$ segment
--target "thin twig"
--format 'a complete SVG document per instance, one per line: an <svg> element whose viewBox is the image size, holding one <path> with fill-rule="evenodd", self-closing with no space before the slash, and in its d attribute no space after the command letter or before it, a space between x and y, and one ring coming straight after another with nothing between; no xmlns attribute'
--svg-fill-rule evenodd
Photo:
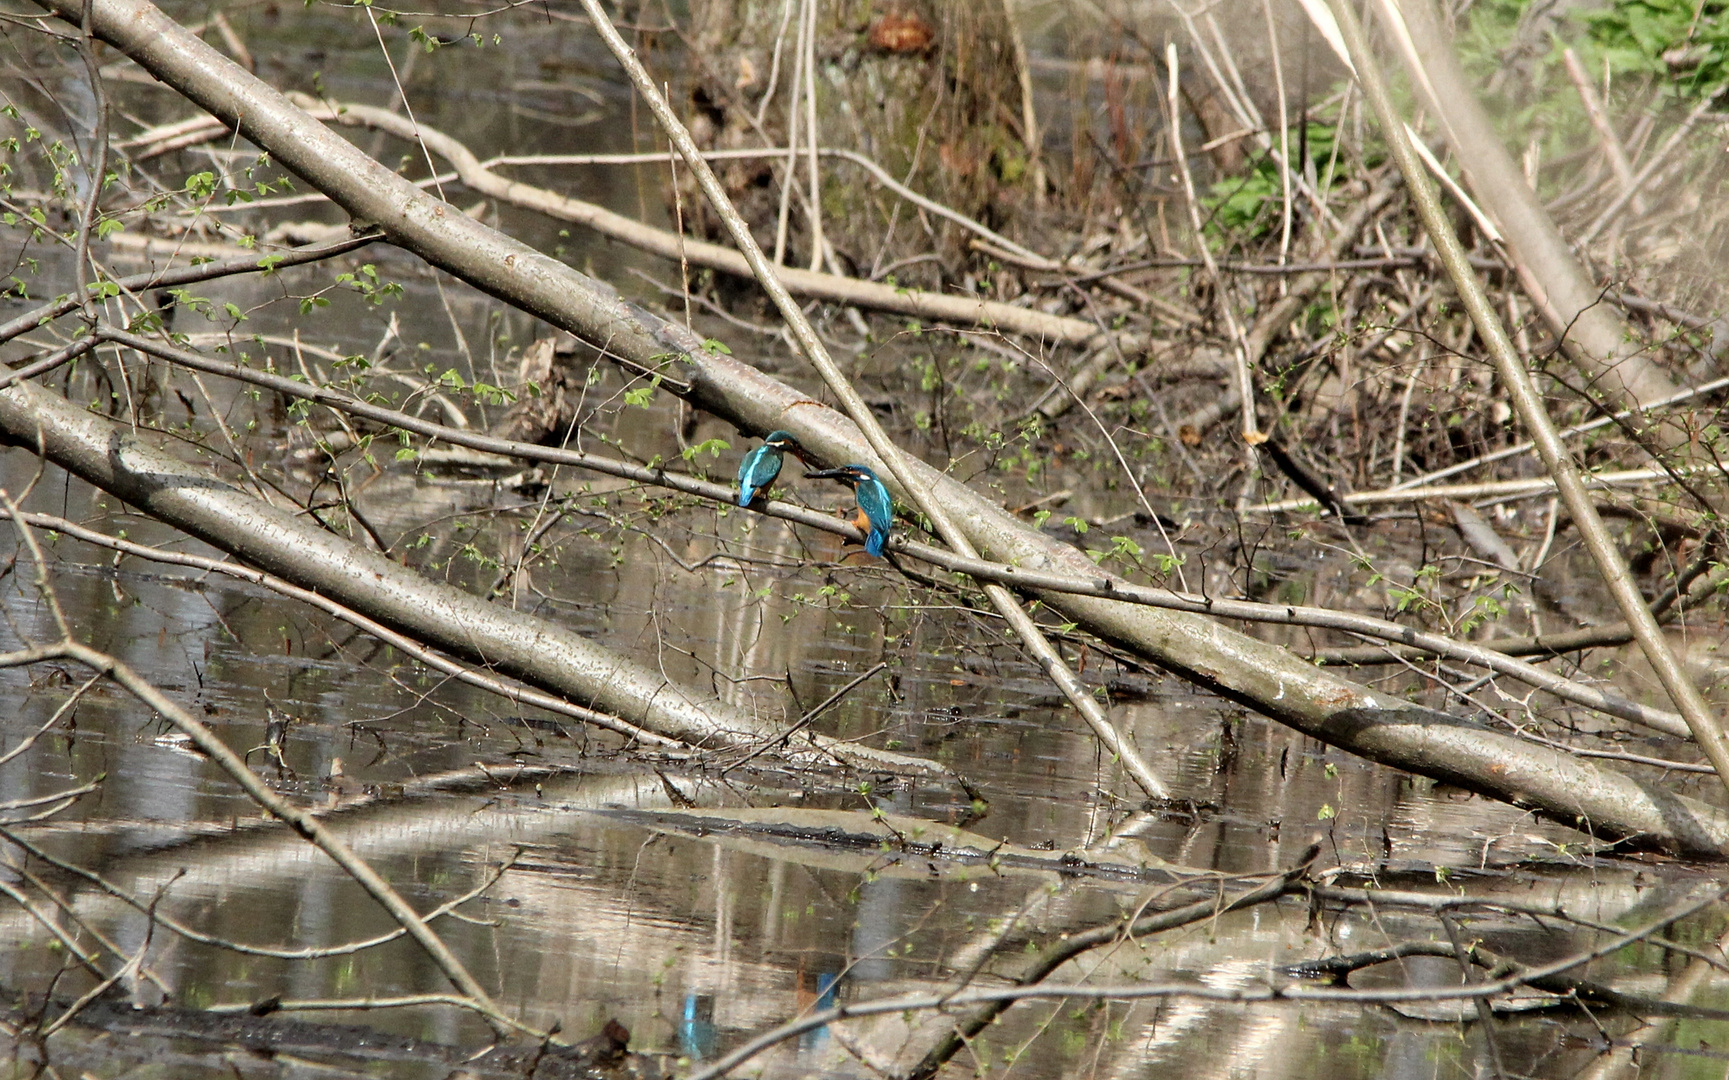
<svg viewBox="0 0 1729 1080"><path fill-rule="evenodd" d="M1224 322L1232 345L1243 440L1251 447L1262 442L1254 405L1253 377L1250 368L1249 349L1235 315L1230 290L1219 271L1207 242L1198 199L1184 146L1180 102L1180 83L1177 51L1174 43L1167 43L1166 58L1168 73L1169 136L1193 230L1193 238L1214 289L1215 306Z"/></svg>
<svg viewBox="0 0 1729 1080"><path fill-rule="evenodd" d="M871 410L837 366L807 318L781 282L706 161L629 46L620 37L597 0L581 0L595 26L692 169L719 216L806 355L904 493L958 555L977 557L971 542L925 485L918 482L903 452L886 435ZM1124 763L1136 783L1153 798L1168 798L1167 789L1105 715L1104 710L1009 591L998 585L985 585L985 592L1045 671L1051 677L1111 754Z"/></svg>
<svg viewBox="0 0 1729 1080"><path fill-rule="evenodd" d="M889 548L999 586L1092 596L1218 617L1324 627L1412 645L1507 674L1577 703L1671 733L1682 731L1673 713L1628 702L1468 642L1461 642L1369 616L1320 608L1260 603L1178 593L1104 579L1091 580L1004 565L896 537L890 539ZM582 468L646 484L670 488L716 502L731 502L736 496L735 488L585 453L533 445L455 429L353 399L332 390L241 367L99 326L97 336L113 336L165 359L236 378L291 396L341 409L400 428L475 449ZM855 539L863 539L852 525L804 507L769 501L753 504L750 510Z"/></svg>
<svg viewBox="0 0 1729 1080"><path fill-rule="evenodd" d="M1485 343L1520 418L1532 435L1542 458L1612 596L1667 693L1684 718L1695 739L1729 790L1729 744L1709 707L1665 641L1662 632L1639 593L1619 549L1597 513L1570 453L1558 435L1532 380L1467 259L1463 247L1418 158L1351 6L1343 0L1329 0L1362 86L1410 190L1419 215L1481 339Z"/></svg>

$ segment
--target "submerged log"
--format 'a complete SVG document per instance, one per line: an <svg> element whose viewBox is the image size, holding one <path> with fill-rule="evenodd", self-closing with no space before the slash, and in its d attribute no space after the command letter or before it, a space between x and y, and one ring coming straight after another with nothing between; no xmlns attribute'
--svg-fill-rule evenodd
<svg viewBox="0 0 1729 1080"><path fill-rule="evenodd" d="M789 429L819 461L879 463L850 420L731 357L715 355L685 329L619 300L616 291L474 220L408 183L302 112L279 93L187 32L147 0L91 0L89 21L95 33L268 152L273 158L397 244L492 295L572 332L630 368L686 376L662 384L749 432ZM1729 849L1729 816L1714 807L1593 763L1380 693L1201 616L1129 605L1109 599L1051 594L1040 598L1086 629L1221 695L1316 738L1380 763L1449 782L1629 845L1718 857ZM929 485L977 547L1001 561L1098 579L1110 577L1079 552L1030 529L987 499L936 470L918 463L918 482ZM27 411L44 391L9 390L5 412L21 442L35 442ZM72 23L81 21L86 7L75 0L37 0Z"/></svg>

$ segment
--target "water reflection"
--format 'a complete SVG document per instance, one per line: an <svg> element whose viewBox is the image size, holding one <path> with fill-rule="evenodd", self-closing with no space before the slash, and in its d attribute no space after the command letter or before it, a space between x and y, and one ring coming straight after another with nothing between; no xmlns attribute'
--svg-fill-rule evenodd
<svg viewBox="0 0 1729 1080"><path fill-rule="evenodd" d="M714 1021L714 995L687 993L678 1032L679 1044L683 1054L697 1060L703 1060L714 1056L718 1033Z"/></svg>
<svg viewBox="0 0 1729 1080"><path fill-rule="evenodd" d="M332 817L340 834L426 908L466 890L520 846L524 857L472 911L487 922L441 924L441 931L528 1021L583 1034L616 1015L646 1048L709 1060L749 1034L838 1000L843 972L854 997L936 985L982 962L984 980L1009 975L1027 942L1107 921L1145 900L1144 890L1085 880L1050 889L989 875L966 883L840 871L797 856L763 857L715 840L659 833L616 812L668 806L671 787L705 806L801 804L951 818L963 811L951 793L806 791L696 775L641 773L568 740L542 739L529 760L566 761L583 774L530 787L391 802L390 786L490 757L504 770L526 736L498 703L450 686L428 701L423 676L375 651L347 651L339 630L255 590L211 579L190 590L183 580L127 565L102 576L68 572L66 601L91 618L126 596L112 644L201 708L237 747L266 741L265 689L296 717L283 734L287 790L320 805L333 797L318 780L338 756L387 802ZM1065 849L1121 823L1112 852L1237 873L1283 865L1317 833L1338 861L1407 885L1437 864L1467 871L1549 851L1567 834L1505 807L1372 768L1168 683L1116 714L1202 813L1123 816L1096 797L1101 764L1064 715L1013 696L1038 680L1004 655L988 685L958 676L969 629L920 613L918 635L877 613L796 603L785 588L761 604L710 577L657 568L646 545L616 573L579 559L541 573L552 594L587 598L559 608L652 657L669 640L694 654L682 670L733 672L740 700L773 702L789 668L801 700L815 702L877 656L895 664L894 689L859 694L822 722L836 733L894 732L911 750L957 762L993 797L987 816L968 827L989 836ZM105 769L112 778L101 796L27 835L141 898L162 892L162 910L230 938L258 943L333 944L386 931L390 925L345 878L292 836L270 827L199 759L156 744L150 716L110 695L81 704L75 724L0 773L6 797L38 793ZM1282 1064L1371 1032L1376 1052L1340 1056L1339 1076L1395 1075L1414 1057L1444 1053L1453 1029L1351 1010L1238 1008L1182 1001L1098 1011L1020 1006L985 1041L999 1052L1028 1041L1026 1070L1062 1076L1090 1060L1107 1072L1280 1073ZM1330 916L1317 927L1300 904L1234 915L1086 968L1098 980L1188 977L1230 986L1265 977L1270 964L1332 948L1368 947L1421 929L1390 917ZM305 963L235 956L159 935L149 963L175 1000L203 1004L438 991L442 980L414 949L397 943L357 957ZM1556 868L1474 881L1474 891L1548 899L1599 919L1636 918L1696 886L1686 878L1604 865L1581 876ZM51 978L41 927L15 910L3 913L7 986ZM485 1037L473 1019L441 1012L356 1015L353 1020L456 1042ZM830 1031L819 1031L769 1060L771 1075L812 1069L857 1074ZM126 950L144 942L144 919L87 888L69 889L80 912ZM32 687L14 670L0 684L20 708L0 729L12 744L62 701L67 688ZM847 1023L861 1048L892 1057L908 1040L904 1023ZM32 591L14 575L3 596L19 625L41 625ZM275 642L286 628L301 666L260 662L246 641ZM923 643L913 656L884 648L883 626ZM710 616L718 639L676 622L673 611ZM128 990L142 1003L162 997L140 978ZM1002 939L1002 921L1019 912L1029 921ZM1514 921L1478 933L1530 933ZM1502 938L1530 956L1540 943ZM163 647L201 634L203 646ZM652 586L653 604L631 598Z"/></svg>
<svg viewBox="0 0 1729 1080"><path fill-rule="evenodd" d="M140 668L243 750L268 742L266 700L294 718L281 733L285 793L335 812L330 825L425 910L463 894L514 857L514 868L440 930L501 1000L528 1022L582 1036L618 1016L644 1048L707 1060L771 1024L848 998L943 986L962 971L994 985L1041 939L1113 921L1152 898L1143 887L1079 879L1039 883L988 874L963 882L841 870L795 852L772 856L652 828L618 813L692 801L705 806L815 806L956 820L975 811L951 791L820 785L796 776L724 777L696 762L639 763L599 736L562 739L523 724L516 707L440 680L347 629L247 586L120 561L63 539L53 544L62 599L90 640ZM1372 767L1167 680L1113 712L1194 812L1143 814L1035 670L941 594L907 595L864 574L801 575L796 564L828 543L753 516L692 509L656 520L665 548L590 520L548 538L549 555L518 583L517 601L770 719L799 713L880 659L891 667L818 723L828 734L882 740L955 765L989 797L981 835L1064 851L1117 832L1112 853L1237 874L1282 867L1318 835L1329 860L1388 885L1435 887L1438 867L1483 895L1544 899L1601 920L1636 919L1699 885L1686 869L1603 863L1578 872L1559 847L1579 838L1518 811ZM287 831L268 825L205 761L158 743L152 715L106 691L85 699L70 724L0 771L0 798L32 797L103 773L102 792L25 836L162 910L231 940L267 945L334 945L389 931L391 923L341 874ZM1235 1007L1179 1000L1160 1004L1016 1007L972 1049L981 1063L1015 1062L1016 1076L1427 1076L1475 1060L1477 1033L1354 1009ZM1099 981L1178 978L1242 987L1296 958L1428 932L1397 913L1339 914L1288 902L1095 956L1062 975ZM442 992L444 981L417 950L399 941L356 956L299 962L215 950L157 930L131 997L199 1004ZM523 493L400 470L360 494L361 507L426 571L483 586L497 569L461 561L465 548L509 551L535 502ZM625 124L554 130L521 110L496 132L474 86L437 85L423 117L489 153L506 142L581 149L629 149ZM493 342L533 332L470 291L410 275L401 311L439 364L459 362L450 320ZM0 981L9 989L47 986L62 974L39 921L0 909ZM49 469L31 505L165 544L183 541ZM47 718L79 678L0 670L0 735L10 747ZM61 884L71 907L126 954L146 941L147 919L85 881ZM450 1010L343 1014L342 1019L455 1043L487 1038L479 1022ZM824 1028L765 1061L768 1075L867 1074ZM676 416L667 407L609 433L645 457L677 458ZM253 44L296 57L321 26L326 50L347 47L315 14L300 28L260 13ZM321 328L341 352L369 348L382 332L377 313L338 303ZM599 71L586 37L561 31L524 36L542 64ZM656 215L632 172L585 175L587 197ZM6 615L29 635L50 627L25 573L0 583ZM1510 1048L1558 1076L1581 1058L1544 1050L1555 1029L1511 1024ZM895 1017L844 1028L885 1059L905 1049L909 1026ZM588 244L581 256L628 290L635 255ZM323 782L335 759L382 798L368 807ZM553 225L506 211L505 225L548 250L561 241ZM413 786L479 761L493 773L460 790ZM568 767L572 776L504 787L517 764ZM211 292L249 309L267 298L256 283L235 280ZM266 414L256 437L261 456L278 453L289 428ZM683 573L724 546L750 560L722 572ZM1475 931L1508 940L1534 933L1520 920L1483 918ZM29 486L35 461L0 457L8 491ZM1627 976L1661 974L1663 956L1618 961ZM339 90L383 99L382 73ZM544 497L572 495L584 479L558 476ZM217 404L244 409L245 396L226 388ZM1542 858L1506 877L1496 867Z"/></svg>

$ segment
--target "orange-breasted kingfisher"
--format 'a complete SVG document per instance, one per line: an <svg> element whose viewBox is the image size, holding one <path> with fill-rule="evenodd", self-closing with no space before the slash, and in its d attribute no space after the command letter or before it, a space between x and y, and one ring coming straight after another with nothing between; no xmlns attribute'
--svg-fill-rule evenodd
<svg viewBox="0 0 1729 1080"><path fill-rule="evenodd" d="M852 484L858 508L852 523L866 534L865 551L872 556L881 557L894 519L894 503L887 488L869 467L854 464L832 469L805 473L807 478L831 478Z"/></svg>
<svg viewBox="0 0 1729 1080"><path fill-rule="evenodd" d="M793 436L784 430L777 430L768 435L763 444L746 455L740 465L737 476L739 488L738 504L742 507L749 506L759 492L767 488L781 472L784 450L791 450L798 455L799 447Z"/></svg>

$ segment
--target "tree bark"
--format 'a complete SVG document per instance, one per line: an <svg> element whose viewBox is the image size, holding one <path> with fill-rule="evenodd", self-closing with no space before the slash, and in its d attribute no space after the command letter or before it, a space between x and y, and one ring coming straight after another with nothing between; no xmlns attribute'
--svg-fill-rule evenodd
<svg viewBox="0 0 1729 1080"><path fill-rule="evenodd" d="M650 667L626 659L562 626L421 577L413 570L267 504L213 476L211 468L182 462L148 445L127 428L75 406L51 392L25 382L0 391L0 440L35 453L158 519L295 584L322 593L386 625L455 655L696 746L721 747L775 739L778 732L711 696L680 686ZM865 766L928 775L949 775L942 767L918 759L846 745L828 752Z"/></svg>
<svg viewBox="0 0 1729 1080"><path fill-rule="evenodd" d="M713 354L684 329L619 300L613 290L473 220L390 172L290 104L283 96L197 39L145 0L91 0L93 31L243 134L362 221L378 224L387 238L489 293L577 334L625 365L683 375L676 387L689 401L752 432L788 429L818 461L880 464L854 425L843 416L731 357ZM1201 616L1129 605L1113 600L1051 594L1040 599L1082 626L1200 685L1321 740L1382 763L1453 783L1633 845L1720 856L1729 844L1729 814L1616 771L1376 692ZM918 479L940 498L975 545L998 560L1097 579L1109 578L1083 554L1032 530L955 479L915 461ZM23 425L13 437L33 445L36 432L27 410L43 390L14 388L10 396L32 395L1 411ZM80 0L38 0L60 17L77 22L84 12Z"/></svg>
<svg viewBox="0 0 1729 1080"><path fill-rule="evenodd" d="M1539 811L1568 825L1645 846L1717 856L1729 849L1729 816L1718 809L1615 771L1368 688L1302 660L1284 648L1235 632L1206 617L1069 594L1035 593L1045 604L1082 627L1201 686L1315 738L1372 760ZM850 421L730 357L692 355L692 402L749 430L786 429L818 460L875 463L874 455ZM921 483L928 483L983 554L1012 565L1099 580L1112 578L1081 551L1027 528L1004 509L932 467L916 462Z"/></svg>

